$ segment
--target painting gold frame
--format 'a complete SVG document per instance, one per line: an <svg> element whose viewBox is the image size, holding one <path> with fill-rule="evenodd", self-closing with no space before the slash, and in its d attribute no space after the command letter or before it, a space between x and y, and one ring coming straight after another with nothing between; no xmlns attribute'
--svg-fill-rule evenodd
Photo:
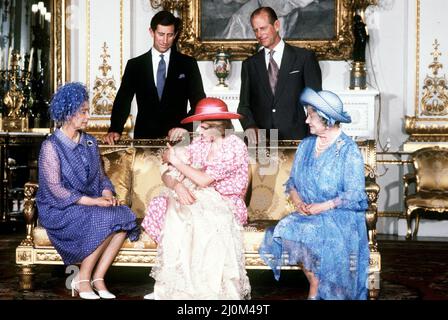
<svg viewBox="0 0 448 320"><path fill-rule="evenodd" d="M52 6L53 12L52 16L51 37L51 45L52 51L51 56L53 63L52 73L53 75L52 91L56 91L56 88L70 79L70 30L66 26L67 15L71 14L66 10L70 5L72 0L52 0Z"/></svg>
<svg viewBox="0 0 448 320"><path fill-rule="evenodd" d="M160 0L156 1L152 0L153 8L156 3L165 9L170 11L177 12L182 20L182 32L179 39L178 46L181 52L192 56L199 60L212 60L219 48L223 47L231 52L233 60L243 60L256 52L257 46L255 39L251 40L230 40L226 39L208 40L202 40L201 35L201 0ZM335 0L335 35L333 39L299 40L291 40L287 43L297 46L313 50L320 60L347 60L351 59L353 43L353 36L352 31L353 17L356 10L364 10L368 6L376 3L376 0Z"/></svg>
<svg viewBox="0 0 448 320"><path fill-rule="evenodd" d="M254 53L256 49L256 40L239 40L201 41L200 32L200 0L150 0L151 4L154 9L164 8L179 14L183 22L183 30L178 43L180 51L193 56L200 60L212 60L218 49L222 46L231 51L233 60L242 60ZM335 0L337 5L336 36L334 40L327 41L319 40L289 41L290 44L308 48L314 50L320 60L345 60L350 59L353 43L353 39L351 27L353 14L357 10L363 11L370 5L375 5L378 0ZM66 27L66 21L70 13L66 10L71 4L71 0L52 0L52 8L54 12L52 19L51 57L53 62L52 67L52 86L53 90L70 79L70 53L70 29Z"/></svg>

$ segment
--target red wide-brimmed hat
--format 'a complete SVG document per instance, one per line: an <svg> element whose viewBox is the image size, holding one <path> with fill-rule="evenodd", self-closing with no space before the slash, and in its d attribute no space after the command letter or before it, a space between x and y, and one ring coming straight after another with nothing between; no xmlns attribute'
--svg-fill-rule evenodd
<svg viewBox="0 0 448 320"><path fill-rule="evenodd" d="M180 122L183 124L192 122L196 121L215 120L234 119L238 119L242 118L242 115L233 112L229 112L226 104L223 100L216 98L207 97L199 101L196 107L194 115L185 118Z"/></svg>

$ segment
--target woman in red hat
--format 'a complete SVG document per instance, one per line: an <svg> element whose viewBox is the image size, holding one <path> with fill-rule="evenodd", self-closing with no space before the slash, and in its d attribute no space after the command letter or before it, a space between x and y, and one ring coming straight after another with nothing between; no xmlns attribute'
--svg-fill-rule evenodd
<svg viewBox="0 0 448 320"><path fill-rule="evenodd" d="M145 218L142 225L146 231L159 245L156 265L151 272L151 276L156 280L153 293L146 295L144 299L250 299L250 286L245 267L242 227L247 221L247 210L244 199L248 183L248 151L243 141L232 133L231 119L239 119L241 115L227 111L227 106L222 100L214 98L204 98L197 105L193 116L185 118L182 123L199 121L198 134L187 147L169 146L163 156L164 163L170 164L164 168L162 179L166 187L160 196L152 199L148 206Z"/></svg>

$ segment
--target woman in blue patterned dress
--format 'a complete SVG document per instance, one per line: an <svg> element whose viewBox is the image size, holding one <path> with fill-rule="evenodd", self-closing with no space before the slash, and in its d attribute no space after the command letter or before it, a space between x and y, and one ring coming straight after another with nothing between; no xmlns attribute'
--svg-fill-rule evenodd
<svg viewBox="0 0 448 320"><path fill-rule="evenodd" d="M274 227L266 231L265 237L259 251L263 259L272 269L277 280L280 276L280 266L285 265L295 265L300 264L310 284L308 299L366 299L369 252L365 218L365 211L368 205L365 191L364 164L362 156L355 142L340 130L339 123L351 123L351 118L343 109L343 104L337 95L328 91L316 92L309 88L305 88L300 99L307 112L307 121L312 135L301 142L297 150L289 178L286 184L286 192L295 208L294 212L285 217Z"/></svg>
<svg viewBox="0 0 448 320"><path fill-rule="evenodd" d="M134 214L128 207L119 205L114 195L114 188L102 169L96 138L81 131L86 128L89 117L88 92L81 83L69 83L58 89L51 101L50 112L58 127L55 131L42 145L39 158L39 188L36 199L39 215L39 222L46 230L50 240L66 264L80 264L80 270L71 283L72 295L76 289L82 299L116 298L107 289L103 279L127 235L133 241L138 240L139 230ZM97 290L97 294L92 289Z"/></svg>

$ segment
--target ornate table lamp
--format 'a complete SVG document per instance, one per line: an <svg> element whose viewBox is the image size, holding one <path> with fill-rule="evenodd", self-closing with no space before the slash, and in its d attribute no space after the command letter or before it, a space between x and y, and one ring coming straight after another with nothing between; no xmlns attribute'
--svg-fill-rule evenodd
<svg viewBox="0 0 448 320"><path fill-rule="evenodd" d="M229 76L231 68L230 57L229 51L225 51L223 46L221 46L221 47L217 52L213 63L214 69L215 74L219 80L219 82L216 86L217 88L224 89L228 89L228 85L225 82L226 78Z"/></svg>

